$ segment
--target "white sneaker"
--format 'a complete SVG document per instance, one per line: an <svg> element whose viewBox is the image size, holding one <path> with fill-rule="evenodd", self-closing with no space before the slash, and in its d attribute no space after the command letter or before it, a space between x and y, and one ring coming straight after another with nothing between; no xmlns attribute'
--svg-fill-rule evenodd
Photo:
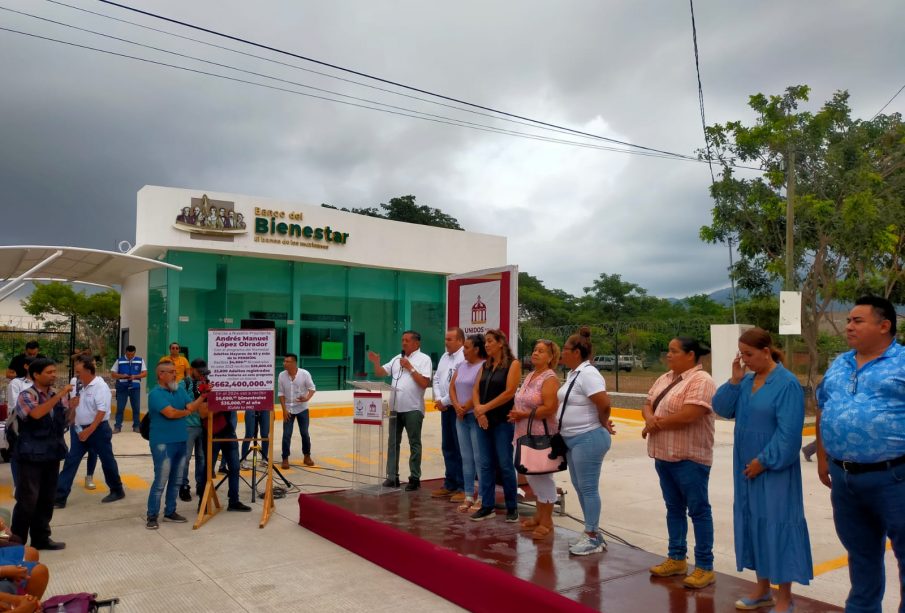
<svg viewBox="0 0 905 613"><path fill-rule="evenodd" d="M251 470L251 468L250 464L246 461L241 461L240 464L239 468L244 471L247 470Z"/></svg>
<svg viewBox="0 0 905 613"><path fill-rule="evenodd" d="M582 556L588 555L596 553L600 553L606 550L606 545L604 540L599 535L595 538L588 536L586 533L579 542L569 548L569 553L573 555Z"/></svg>
<svg viewBox="0 0 905 613"><path fill-rule="evenodd" d="M89 475L88 474L85 478L84 483L84 487L89 490L95 490L96 486L93 480L93 476Z"/></svg>

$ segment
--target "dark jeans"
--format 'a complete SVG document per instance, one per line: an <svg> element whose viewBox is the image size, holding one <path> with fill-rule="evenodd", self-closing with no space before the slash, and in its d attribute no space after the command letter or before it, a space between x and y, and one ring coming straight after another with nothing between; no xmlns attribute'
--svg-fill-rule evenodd
<svg viewBox="0 0 905 613"><path fill-rule="evenodd" d="M441 412L441 445L445 468L445 478L443 488L453 492L463 491L463 464L456 427L457 418L455 410L451 407L447 407L445 411Z"/></svg>
<svg viewBox="0 0 905 613"><path fill-rule="evenodd" d="M50 524L54 509L54 501L60 465L60 461L34 462L17 459L18 483L15 493L16 503L12 513L11 530L22 542L26 543L30 532L32 545L41 545L47 542L51 536Z"/></svg>
<svg viewBox="0 0 905 613"><path fill-rule="evenodd" d="M112 447L112 431L107 421L101 421L95 431L84 442L79 440L74 428L70 428L71 440L71 445L58 480L56 500L65 502L71 491L73 482L83 457L89 450L93 450L100 460L106 483L112 494L124 491Z"/></svg>
<svg viewBox="0 0 905 613"><path fill-rule="evenodd" d="M212 457L216 458L218 454L222 451L223 455L223 461L226 464L228 472L228 502L233 503L239 501L239 447L237 441L231 441L227 442L216 442L212 443ZM229 424L219 432L214 434L212 438L216 439L221 438L236 438L235 429ZM213 479L217 480L217 475L213 474Z"/></svg>
<svg viewBox="0 0 905 613"><path fill-rule="evenodd" d="M854 474L847 473L830 460L829 466L832 483L831 498L836 532L848 553L851 588L846 603L846 613L880 613L885 589L885 552L887 535L892 542L892 547L899 564L900 596L899 613L905 613L905 464L887 470Z"/></svg>
<svg viewBox="0 0 905 613"><path fill-rule="evenodd" d="M302 451L303 455L307 456L311 454L311 442L309 432L309 426L310 416L308 410L305 410L297 414L290 414L289 420L284 420L283 424L282 445L282 459L288 459L290 455L291 445L291 440L294 428L294 424L297 420L302 440Z"/></svg>
<svg viewBox="0 0 905 613"><path fill-rule="evenodd" d="M495 508L496 494L496 470L500 470L507 512L517 510L517 480L514 464L514 450L513 446L514 424L503 422L486 430L478 426L477 437L480 457L479 472L479 490L482 502L482 508Z"/></svg>
<svg viewBox="0 0 905 613"><path fill-rule="evenodd" d="M688 529L686 511L691 518L695 536L695 567L707 570L713 570L713 546L714 532L712 516L708 493L710 467L690 460L674 462L655 460L655 467L659 477L662 493L667 509L667 526L669 538L669 546L668 557L675 560L685 560L687 556L687 533Z"/></svg>
<svg viewBox="0 0 905 613"><path fill-rule="evenodd" d="M418 410L400 413L392 412L389 421L389 437L387 449L387 456L386 475L387 479L399 479L399 459L403 429L408 436L410 451L409 467L410 479L420 480L421 474L421 458L422 452L421 433L424 414Z"/></svg>
<svg viewBox="0 0 905 613"><path fill-rule="evenodd" d="M204 435L204 429L200 426L187 426L188 433L187 440L186 459L183 470L182 481L182 487L190 487L188 476L189 469L188 468L189 461L193 455L195 459L194 468L194 474L196 486L196 492L200 495L203 491L206 480L206 467L205 463L206 443L206 438Z"/></svg>
<svg viewBox="0 0 905 613"><path fill-rule="evenodd" d="M116 400L117 406L115 418L115 423L116 427L121 428L123 423L127 399L131 403L133 427L138 427L140 424L140 415L141 391L140 387L135 389L121 388L117 385L116 390Z"/></svg>
<svg viewBox="0 0 905 613"><path fill-rule="evenodd" d="M268 438L270 431L270 425L271 411L245 411L245 431L244 438L249 438L256 437L259 430L261 438ZM266 460L269 456L269 441L261 441L261 447L262 459ZM245 440L242 444L241 459L245 460L249 453L250 442Z"/></svg>

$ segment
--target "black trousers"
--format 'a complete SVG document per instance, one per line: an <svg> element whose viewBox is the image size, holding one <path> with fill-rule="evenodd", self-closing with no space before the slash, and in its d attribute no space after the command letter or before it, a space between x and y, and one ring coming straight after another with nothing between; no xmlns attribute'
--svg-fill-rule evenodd
<svg viewBox="0 0 905 613"><path fill-rule="evenodd" d="M12 515L11 531L25 544L30 533L32 546L46 544L51 535L50 524L54 509L54 503L60 466L60 461L31 462L19 459L18 464L18 482L15 494L16 502Z"/></svg>

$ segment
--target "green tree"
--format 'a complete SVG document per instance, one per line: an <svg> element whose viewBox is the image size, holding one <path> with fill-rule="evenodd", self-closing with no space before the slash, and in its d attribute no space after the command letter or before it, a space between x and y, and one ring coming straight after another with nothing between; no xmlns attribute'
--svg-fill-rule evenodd
<svg viewBox="0 0 905 613"><path fill-rule="evenodd" d="M740 286L756 295L766 295L785 270L786 188L793 158L797 186L794 207L794 284L802 293L802 336L810 355L809 376L814 377L818 364L818 322L826 316L833 300L874 289L890 295L901 285L905 242L903 190L905 134L900 115L880 116L868 121L852 119L846 91L839 91L815 113L799 110L799 104L808 100L808 86L793 86L779 96L751 95L748 105L758 114L754 126L735 121L706 128L713 153L722 167L719 180L710 188L714 202L711 225L701 228L701 238L708 242L736 241L741 258L732 271ZM763 175L752 179L736 177L732 164L758 165Z"/></svg>
<svg viewBox="0 0 905 613"><path fill-rule="evenodd" d="M407 195L393 198L387 203L381 203L379 207L355 208L340 208L327 204L322 204L323 207L384 219L458 230L464 230L455 218L439 209L417 204L415 195Z"/></svg>
<svg viewBox="0 0 905 613"><path fill-rule="evenodd" d="M525 272L520 272L518 289L519 303L519 320L521 324L531 323L537 326L549 326L564 325L571 322L575 298L563 290L545 288L542 281Z"/></svg>
<svg viewBox="0 0 905 613"><path fill-rule="evenodd" d="M591 286L583 288L585 295L578 300L578 304L581 309L583 319L593 321L609 321L644 318L653 318L674 311L667 300L649 296L646 289L634 283L622 280L621 274L601 273Z"/></svg>
<svg viewBox="0 0 905 613"><path fill-rule="evenodd" d="M106 359L111 349L115 350L115 334L119 324L120 306L120 293L111 289L90 295L83 291L76 292L70 285L62 282L51 282L47 283L36 283L30 296L21 302L23 309L30 314L54 327L65 326L71 318L76 317L76 337L86 342L95 354Z"/></svg>

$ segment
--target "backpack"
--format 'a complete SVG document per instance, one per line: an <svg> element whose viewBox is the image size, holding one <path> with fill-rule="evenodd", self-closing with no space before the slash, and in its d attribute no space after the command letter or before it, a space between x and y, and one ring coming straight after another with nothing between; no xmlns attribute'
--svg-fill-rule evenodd
<svg viewBox="0 0 905 613"><path fill-rule="evenodd" d="M140 423L139 430L141 437L146 440L150 440L150 412L146 412L142 418Z"/></svg>

